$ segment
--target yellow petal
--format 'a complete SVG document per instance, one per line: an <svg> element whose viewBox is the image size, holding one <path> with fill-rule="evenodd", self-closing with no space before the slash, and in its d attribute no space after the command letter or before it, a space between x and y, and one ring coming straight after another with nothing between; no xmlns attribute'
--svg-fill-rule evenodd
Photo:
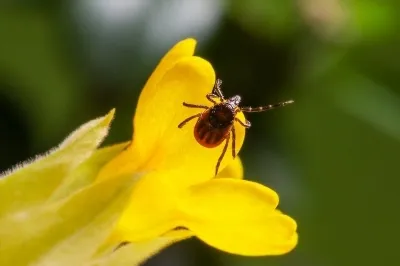
<svg viewBox="0 0 400 266"><path fill-rule="evenodd" d="M171 106L174 99L171 99L171 95L175 94L175 88L167 87L161 85L163 79L167 72L177 64L180 60L192 58L195 50L196 42L195 40L189 38L178 43L164 56L144 87L140 95L134 116L133 125L134 123L133 145L134 147L132 151L134 157L145 158L140 161L147 161L151 155L152 150L159 139L154 138L159 137L158 132L162 132L164 130L159 126L168 121L163 121L164 118L170 116L175 116L174 112L177 108L174 106L168 108L168 102Z"/></svg>
<svg viewBox="0 0 400 266"><path fill-rule="evenodd" d="M0 219L0 237L1 241L0 250L0 265L63 265L68 262L72 265L83 265L75 262L91 256L105 239L113 228L125 204L128 199L134 183L131 176L120 176L120 177L91 185L80 190L59 201L49 204L43 204L32 209L27 209L15 215L11 215ZM63 260L69 255L71 260L56 263L55 255L59 255ZM20 256L22 246L27 247L24 256ZM47 255L49 260L45 263L39 263L39 259L47 260Z"/></svg>
<svg viewBox="0 0 400 266"><path fill-rule="evenodd" d="M238 157L237 157L227 165L217 176L219 178L232 178L243 179L243 166L240 158Z"/></svg>
<svg viewBox="0 0 400 266"><path fill-rule="evenodd" d="M148 80L144 87L145 88L142 92L139 99L136 112L140 114L139 117L141 116L140 112L145 111L148 103L148 99L154 97L154 95L158 93L156 85L167 71L179 60L183 58L193 56L195 50L196 44L196 40L189 38L179 42L171 48L169 52L163 57L154 71Z"/></svg>
<svg viewBox="0 0 400 266"><path fill-rule="evenodd" d="M161 60L146 83L140 95L137 105L134 124L145 125L152 122L147 121L147 117L152 114L157 112L157 105L158 103L153 100L159 92L157 85L161 79L169 69L175 65L178 60L184 58L193 56L196 44L196 40L189 38L178 43L173 47L170 50ZM116 176L134 172L139 167L142 162L147 160L150 154L145 152L143 154L143 150L136 150L126 149L119 156L107 164L98 175L98 180L102 180L106 178L111 178ZM149 111L147 107L149 104L153 106L154 110L151 110L151 114L145 114ZM137 131L138 126L135 125L133 129ZM149 125L155 127L152 123ZM164 101L167 99L162 99L160 100ZM135 152L142 152L141 154Z"/></svg>
<svg viewBox="0 0 400 266"><path fill-rule="evenodd" d="M275 255L286 253L293 249L297 243L296 222L291 218L275 210L278 203L278 195L270 189L259 184L247 181L228 178L216 179L194 186L186 196L180 200L180 209L183 225L193 231L196 236L208 244L224 251L231 253L250 256Z"/></svg>
<svg viewBox="0 0 400 266"><path fill-rule="evenodd" d="M215 73L210 63L201 58L193 56L179 58L158 82L155 87L149 86L145 87L140 98L134 121L134 136L132 145L106 166L100 174L100 179L117 174L124 174L132 172L169 171L170 182L184 186L195 184L212 178L215 173L215 167L223 149L224 143L215 148L205 148L194 139L194 127L196 120L190 121L180 130L177 125L190 116L200 113L203 109L188 108L183 106L182 102L211 106L213 105L206 98L206 94L211 92L215 82ZM236 153L241 149L246 131L239 123L235 122L236 134ZM222 170L232 159L232 141L230 141L228 149L220 167ZM238 118L244 121L243 113L239 113Z"/></svg>
<svg viewBox="0 0 400 266"><path fill-rule="evenodd" d="M197 57L189 57L181 60L170 70L166 74L158 85L159 90L157 96L149 100L147 112L144 112L145 118L141 118L143 124L135 123L136 127L134 141L132 148L138 154L151 154L142 169L151 170L172 170L176 173L168 177L171 181L185 186L204 181L213 177L218 159L222 152L224 143L215 148L205 148L194 139L194 127L196 120L189 122L180 130L177 125L190 116L200 113L205 110L183 107L182 102L212 106L207 100L205 95L211 92L215 81L215 74L211 65L204 59ZM244 127L236 125L236 150L240 151L244 138ZM232 160L231 141L224 159L221 164L221 170ZM157 107L156 112L152 103Z"/></svg>
<svg viewBox="0 0 400 266"><path fill-rule="evenodd" d="M179 225L176 219L176 203L180 194L176 190L174 186L169 182L167 178L159 178L159 174L154 172L140 178L135 185L132 192L130 201L127 204L115 228L114 232L110 237L109 242L116 244L124 241L135 242L143 241L163 235Z"/></svg>
<svg viewBox="0 0 400 266"><path fill-rule="evenodd" d="M91 262L89 265L115 266L126 265L140 265L148 259L157 253L161 250L177 242L185 239L191 236L190 234L179 233L181 234L169 234L165 236L161 236L150 240L139 242L131 243L118 249L105 258L101 258Z"/></svg>
<svg viewBox="0 0 400 266"><path fill-rule="evenodd" d="M48 200L48 202L53 201L59 200L64 197L69 196L71 193L91 184L96 180L99 169L109 161L121 152L130 143L122 143L97 149L92 155L91 157L81 164L75 169L69 173L67 177L65 177L62 183L56 189Z"/></svg>

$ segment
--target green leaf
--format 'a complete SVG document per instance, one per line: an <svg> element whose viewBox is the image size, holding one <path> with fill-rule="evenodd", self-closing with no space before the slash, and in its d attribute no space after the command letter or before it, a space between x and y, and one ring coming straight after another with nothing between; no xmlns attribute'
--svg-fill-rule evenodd
<svg viewBox="0 0 400 266"><path fill-rule="evenodd" d="M53 192L61 183L77 166L90 157L95 150L107 134L109 126L114 114L114 109L105 116L91 121L83 125L73 133L56 148L47 154L38 157L31 162L26 162L10 171L0 178L0 194L2 198L0 202L0 217L11 214L42 203L48 199Z"/></svg>

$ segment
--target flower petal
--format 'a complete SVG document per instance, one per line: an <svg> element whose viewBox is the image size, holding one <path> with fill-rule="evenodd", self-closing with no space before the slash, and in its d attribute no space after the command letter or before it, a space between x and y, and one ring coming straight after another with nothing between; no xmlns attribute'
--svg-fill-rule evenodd
<svg viewBox="0 0 400 266"><path fill-rule="evenodd" d="M176 202L179 196L174 186L169 182L167 178L160 178L159 174L153 172L145 176L142 176L137 182L133 188L131 198L127 203L125 208L108 242L115 244L126 241L133 242L145 241L163 235L177 226L176 213Z"/></svg>
<svg viewBox="0 0 400 266"><path fill-rule="evenodd" d="M171 122L169 118L174 116L177 111L182 105L183 98L179 98L181 88L170 87L162 85L165 77L170 70L175 68L179 61L193 58L196 41L192 39L187 39L176 44L164 57L153 73L142 91L138 102L134 119L134 129L132 149L132 153L138 157L142 158L142 162L148 160L160 139L161 138L169 137L164 134L165 130ZM205 70L205 76L199 76L195 82L201 79L199 86L204 86L204 82L207 78L207 74L210 75L210 68L212 77L208 79L214 79L213 70L211 66L196 65L200 71ZM191 93L191 88L183 88L188 89L186 94ZM207 83L206 85L208 90L212 85ZM188 72L192 71L189 68ZM185 73L180 74L185 75Z"/></svg>
<svg viewBox="0 0 400 266"><path fill-rule="evenodd" d="M286 253L293 249L297 243L296 222L291 218L274 209L278 203L278 196L274 191L259 184L247 181L228 178L222 178L212 180L192 187L189 193L180 202L180 206L182 225L192 231L199 238L210 245L227 252L248 256L275 255Z"/></svg>
<svg viewBox="0 0 400 266"><path fill-rule="evenodd" d="M237 157L227 165L217 176L219 178L232 178L243 179L243 166L240 158L238 157Z"/></svg>
<svg viewBox="0 0 400 266"><path fill-rule="evenodd" d="M90 185L78 191L59 201L25 210L17 214L8 216L0 219L0 237L1 241L0 250L0 265L65 265L54 261L59 254L64 260L66 256L70 255L69 265L82 265L75 262L80 260L84 257L89 258L108 236L125 205L135 181L129 176L119 176L119 177ZM25 249L24 256L20 256L22 245ZM50 261L40 263L36 260L48 260Z"/></svg>
<svg viewBox="0 0 400 266"><path fill-rule="evenodd" d="M149 100L151 100L157 92L156 86L165 73L172 67L174 66L177 61L183 58L193 56L195 50L196 44L196 40L189 38L179 42L171 48L169 52L163 57L154 71L146 83L144 87L145 88L141 93L137 107L137 112L144 111Z"/></svg>
<svg viewBox="0 0 400 266"><path fill-rule="evenodd" d="M140 265L148 259L163 249L177 242L188 238L192 236L188 231L181 230L177 230L170 233L164 236L162 236L145 241L140 242L130 243L120 248L119 248L108 256L92 261L93 264L89 265L100 265L104 266L121 265Z"/></svg>
<svg viewBox="0 0 400 266"><path fill-rule="evenodd" d="M62 183L57 187L47 202L59 200L64 197L68 197L71 193L91 184L96 180L99 169L109 161L121 152L129 143L126 142L118 144L97 149L92 155L91 157L81 164L75 169L68 174L64 179Z"/></svg>
<svg viewBox="0 0 400 266"><path fill-rule="evenodd" d="M147 170L160 170L173 169L178 173L169 177L178 179L178 183L185 185L195 184L214 177L217 161L222 152L224 143L215 148L207 148L199 144L194 137L194 127L196 120L188 122L182 129L178 128L178 124L190 116L201 113L205 109L189 108L183 106L181 102L212 106L205 96L212 91L215 81L215 73L210 63L200 57L189 57L181 60L172 68L168 71L158 85L159 93L151 100L157 103L159 112L152 112L151 104L149 104L145 121L156 121L153 128L147 123L140 124L134 123L137 129L132 147L142 155L151 149L151 156L143 167ZM236 124L236 151L240 150L244 140L245 130L242 126ZM232 159L231 142L219 169L223 169Z"/></svg>
<svg viewBox="0 0 400 266"><path fill-rule="evenodd" d="M213 105L206 98L206 94L211 92L215 82L215 73L210 63L199 57L192 56L181 58L168 70L155 87L145 87L142 93L145 97L141 96L134 121L134 136L132 145L107 165L99 175L100 179L118 174L132 173L136 171L144 172L157 171L170 171L169 179L176 184L187 186L208 180L214 176L216 164L223 150L224 142L216 148L206 148L199 144L194 137L194 127L196 120L190 121L182 129L178 128L179 123L189 117L204 111L204 109L188 108L183 106L182 102L211 106ZM246 131L239 123L235 122L236 134L236 153L241 149ZM222 170L232 159L232 139L220 167ZM239 113L237 118L244 120L243 114Z"/></svg>
<svg viewBox="0 0 400 266"><path fill-rule="evenodd" d="M157 85L160 80L170 68L174 66L180 59L193 56L196 44L196 40L189 38L178 43L173 47L170 50L161 60L146 83L140 95L136 110L135 122L139 124L148 124L146 113L149 110L145 107L149 104L153 103L154 111L157 107L157 103L152 100L158 93ZM145 160L147 159L142 159L150 155L146 153L142 154L135 154L136 151L129 150L127 149L120 153L120 154L117 158L106 165L98 175L98 180L102 180L106 178L110 178L122 174L131 172L132 174L138 166L139 167L141 161ZM135 130L138 128L136 125Z"/></svg>
<svg viewBox="0 0 400 266"><path fill-rule="evenodd" d="M132 190L131 198L127 203L125 208L113 232L108 241L109 243L116 244L126 241L131 242L138 242L143 241L164 235L175 235L177 231L170 231L181 225L178 214L176 210L177 203L184 192L177 186L169 181L170 173L166 172L159 173L155 172L151 172L138 180Z"/></svg>

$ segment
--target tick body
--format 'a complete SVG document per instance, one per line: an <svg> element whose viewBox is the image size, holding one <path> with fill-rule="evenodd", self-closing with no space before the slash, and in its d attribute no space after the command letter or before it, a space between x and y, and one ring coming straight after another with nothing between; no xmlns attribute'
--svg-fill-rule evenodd
<svg viewBox="0 0 400 266"><path fill-rule="evenodd" d="M253 108L254 107L240 107L241 97L237 95L227 99L224 98L220 86L223 82L218 79L211 93L206 95L207 99L214 105L211 106L183 103L184 107L203 109L203 111L187 118L178 125L178 128L182 128L187 123L192 120L197 118L197 121L194 127L194 137L199 144L207 148L214 148L219 146L225 141L224 147L215 167L215 175L218 174L219 167L228 147L230 139L232 139L232 155L234 159L236 156L236 148L235 121L245 128L249 128L251 124L248 120L242 121L236 117L239 112L261 112L280 107L293 103L293 101L288 101L270 105ZM214 99L219 99L219 102L218 102Z"/></svg>
<svg viewBox="0 0 400 266"><path fill-rule="evenodd" d="M235 115L235 110L230 107L229 105L221 103L209 108L202 113L198 119L196 124L194 128L194 136L198 143L205 147L210 148L214 148L220 145L227 137L230 133L232 129L234 121Z"/></svg>

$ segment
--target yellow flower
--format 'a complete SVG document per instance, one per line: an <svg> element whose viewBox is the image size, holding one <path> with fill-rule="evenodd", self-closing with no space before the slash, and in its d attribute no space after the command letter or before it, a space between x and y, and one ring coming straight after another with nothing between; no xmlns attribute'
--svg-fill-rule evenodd
<svg viewBox="0 0 400 266"><path fill-rule="evenodd" d="M198 113L199 109L185 108L182 102L211 106L205 95L210 93L215 82L215 73L210 63L202 58L193 55L196 43L194 39L187 39L178 43L165 55L148 81L140 96L134 120L134 132L131 144L122 152L101 169L97 179L101 181L114 178L121 175L141 176L134 186L128 203L120 218L110 239L115 244L126 241L137 243L168 235L180 238L193 235L210 245L221 250L232 253L251 256L284 254L293 249L297 243L296 223L293 219L277 210L278 196L273 190L259 184L241 179L242 169L239 158L233 159L229 148L221 164L221 173L214 179L215 165L224 145L213 148L206 148L197 143L193 135L195 120L190 122L180 130L177 125L188 117ZM245 129L236 122L236 148L239 152L244 140ZM244 115L239 113L238 118L244 122ZM176 228L185 228L188 230L173 230Z"/></svg>

